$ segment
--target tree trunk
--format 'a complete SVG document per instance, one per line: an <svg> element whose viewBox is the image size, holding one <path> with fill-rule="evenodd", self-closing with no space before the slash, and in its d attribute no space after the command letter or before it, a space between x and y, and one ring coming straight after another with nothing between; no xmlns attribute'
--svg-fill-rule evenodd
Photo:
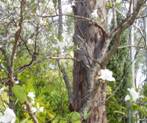
<svg viewBox="0 0 147 123"><path fill-rule="evenodd" d="M102 55L102 49L104 45L106 40L106 36L104 30L103 30L106 26L105 22L106 22L105 0L99 0L98 3L94 0L76 0L73 9L75 16L75 33L73 37L75 49L74 52L74 57L76 60L74 61L73 76L73 97L70 106L71 111L76 111L81 113L81 121L85 123L105 123L107 122L105 105L106 93L106 84L104 81L100 81L97 76L98 76L98 72L101 68L101 65L97 62L101 59ZM97 23L94 22L90 20L91 14L96 8L97 10L98 19ZM89 114L89 117L85 119L82 115L82 114L86 113L85 112Z"/></svg>
<svg viewBox="0 0 147 123"><path fill-rule="evenodd" d="M106 112L105 102L106 96L106 84L104 83L100 83L96 93L94 97L92 98L94 98L92 102L91 113L90 117L87 119L87 122L90 123L107 123Z"/></svg>

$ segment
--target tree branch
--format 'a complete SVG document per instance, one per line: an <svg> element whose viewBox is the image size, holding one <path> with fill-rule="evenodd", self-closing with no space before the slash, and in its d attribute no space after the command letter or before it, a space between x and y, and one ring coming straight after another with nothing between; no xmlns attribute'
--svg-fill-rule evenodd
<svg viewBox="0 0 147 123"><path fill-rule="evenodd" d="M146 0L138 0L136 6L133 11L133 12L130 16L123 20L123 22L114 29L112 31L109 36L110 36L111 40L117 33L119 33L123 31L127 28L132 25L138 14L142 6L142 4L143 6Z"/></svg>
<svg viewBox="0 0 147 123"><path fill-rule="evenodd" d="M33 53L32 56L32 58L28 64L25 64L19 68L18 67L18 72L22 72L23 71L27 68L31 66L36 59L36 53Z"/></svg>
<svg viewBox="0 0 147 123"><path fill-rule="evenodd" d="M14 58L16 54L17 48L19 41L22 28L23 18L23 12L25 5L26 0L25 2L25 0L21 0L20 7L20 18L18 26L19 26L19 27L15 34L15 40L12 50L12 52L9 65L8 68L8 75L11 83L9 83L13 85L15 82L13 78L14 74L13 76L14 72L14 67L13 69L14 65Z"/></svg>
<svg viewBox="0 0 147 123"><path fill-rule="evenodd" d="M25 104L28 112L34 123L39 123L36 117L35 113L32 112L30 103L27 101L26 100Z"/></svg>
<svg viewBox="0 0 147 123"><path fill-rule="evenodd" d="M61 71L63 78L64 81L68 92L69 100L69 102L72 98L72 89L71 82L70 82L67 74L65 68L61 66L59 59L57 59L58 66L60 71Z"/></svg>
<svg viewBox="0 0 147 123"><path fill-rule="evenodd" d="M107 39L105 44L103 48L103 56L100 62L104 63L106 65L111 57L112 55L113 54L114 54L119 45L120 40L120 36L123 31L132 25L136 18L141 8L144 4L146 0L138 0L135 8L134 8L133 12L130 16L123 20L121 24L120 24L115 28L114 28L108 36L108 39ZM109 45L110 47L110 41L111 43L112 39L116 39L114 41L113 49L112 47L111 50L108 51Z"/></svg>

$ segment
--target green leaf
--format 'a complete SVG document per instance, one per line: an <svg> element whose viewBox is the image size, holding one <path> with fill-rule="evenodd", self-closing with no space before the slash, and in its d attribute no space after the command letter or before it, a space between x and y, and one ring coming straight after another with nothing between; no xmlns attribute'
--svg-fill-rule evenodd
<svg viewBox="0 0 147 123"><path fill-rule="evenodd" d="M84 111L83 116L83 117L85 120L90 116L90 112Z"/></svg>
<svg viewBox="0 0 147 123"><path fill-rule="evenodd" d="M106 8L110 9L111 8L113 7L112 2L107 2L106 4Z"/></svg>
<svg viewBox="0 0 147 123"><path fill-rule="evenodd" d="M125 116L125 112L119 111L114 111L114 113L120 114Z"/></svg>
<svg viewBox="0 0 147 123"><path fill-rule="evenodd" d="M77 112L72 112L71 115L70 119L71 118L70 120L75 123L80 123L80 114Z"/></svg>
<svg viewBox="0 0 147 123"><path fill-rule="evenodd" d="M30 118L27 118L23 120L19 123L28 123L28 119Z"/></svg>
<svg viewBox="0 0 147 123"><path fill-rule="evenodd" d="M12 89L12 90L14 94L18 99L19 101L23 103L24 102L27 100L27 96L23 87L19 85L15 85Z"/></svg>

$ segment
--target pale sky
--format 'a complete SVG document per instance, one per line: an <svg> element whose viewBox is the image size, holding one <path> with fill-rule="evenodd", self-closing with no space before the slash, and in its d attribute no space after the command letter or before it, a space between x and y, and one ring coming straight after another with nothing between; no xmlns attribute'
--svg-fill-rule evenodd
<svg viewBox="0 0 147 123"><path fill-rule="evenodd" d="M146 77L143 73L142 70L142 68L143 64L140 64L138 69L136 73L136 85L137 87L142 86L143 83Z"/></svg>

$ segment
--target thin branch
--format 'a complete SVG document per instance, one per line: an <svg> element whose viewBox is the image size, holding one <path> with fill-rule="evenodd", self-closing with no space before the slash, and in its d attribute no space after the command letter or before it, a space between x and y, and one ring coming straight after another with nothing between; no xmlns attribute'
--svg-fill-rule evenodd
<svg viewBox="0 0 147 123"><path fill-rule="evenodd" d="M20 18L18 26L19 26L19 27L15 34L15 40L12 50L12 52L9 65L8 67L8 71L9 73L8 74L10 75L8 75L10 79L10 80L11 83L9 83L13 85L15 82L13 78L14 74L13 76L14 72L14 67L13 69L14 65L14 58L16 54L17 48L18 42L19 44L20 35L22 30L23 16L23 12L25 4L25 0L21 0L20 7Z"/></svg>
<svg viewBox="0 0 147 123"><path fill-rule="evenodd" d="M95 21L93 19L82 16L76 15L66 14L62 14L62 16L66 16L69 17L80 19L84 21L88 21L89 23L94 24L100 28L106 35L107 37L108 33L100 24L99 24ZM38 15L38 17L47 18L51 18L59 16L61 16L60 14L55 14L57 15L47 15L49 16Z"/></svg>
<svg viewBox="0 0 147 123"><path fill-rule="evenodd" d="M27 100L25 103L27 110L27 111L32 119L34 123L39 123L37 118L35 114L36 113L33 113L31 109L31 105Z"/></svg>
<svg viewBox="0 0 147 123"><path fill-rule="evenodd" d="M17 71L20 72L24 71L24 70L32 65L36 59L36 53L33 53L32 58L29 63L26 64L20 67L19 67Z"/></svg>
<svg viewBox="0 0 147 123"><path fill-rule="evenodd" d="M31 51L27 45L26 41L21 37L20 37L24 44L29 54L29 55L33 56L32 55Z"/></svg>
<svg viewBox="0 0 147 123"><path fill-rule="evenodd" d="M141 28L135 24L131 25L134 26L139 32L143 37L145 41L145 37ZM119 14L125 18L126 18L126 16L116 8L115 9ZM135 19L140 19L138 17Z"/></svg>
<svg viewBox="0 0 147 123"><path fill-rule="evenodd" d="M63 25L62 27L63 22L62 13L62 4L61 0L58 0L58 11L59 15L58 24L58 37L60 40L62 35L63 29Z"/></svg>
<svg viewBox="0 0 147 123"><path fill-rule="evenodd" d="M115 6L115 1L113 0L111 0L112 4L113 17L114 27L115 29L117 27L118 23L117 22L117 18Z"/></svg>
<svg viewBox="0 0 147 123"><path fill-rule="evenodd" d="M39 32L39 25L37 24L36 30L35 41L34 50L34 54L38 53L37 52L37 39Z"/></svg>
<svg viewBox="0 0 147 123"><path fill-rule="evenodd" d="M60 56L57 57L53 56L49 56L48 59L53 59L57 60L64 59L75 60L77 60L72 57L58 57Z"/></svg>
<svg viewBox="0 0 147 123"><path fill-rule="evenodd" d="M133 0L128 1L130 2L129 5L129 9L127 13L127 17L129 17L131 12L133 1ZM127 9L127 8L126 7L126 9Z"/></svg>
<svg viewBox="0 0 147 123"><path fill-rule="evenodd" d="M67 74L64 67L61 66L59 59L57 61L60 72L61 71L63 78L64 81L68 92L69 100L72 98L72 91L71 82L70 82Z"/></svg>
<svg viewBox="0 0 147 123"><path fill-rule="evenodd" d="M130 45L126 45L122 46L119 46L118 49L128 48L133 47L141 49L146 49L146 47L144 46Z"/></svg>
<svg viewBox="0 0 147 123"><path fill-rule="evenodd" d="M34 52L32 53L31 54L30 50L24 40L23 41L28 51L31 56L31 59L29 63L23 65L17 69L18 72L22 72L23 71L27 68L31 66L33 64L37 57L37 37L39 33L39 28L37 24L36 31L35 39Z"/></svg>

